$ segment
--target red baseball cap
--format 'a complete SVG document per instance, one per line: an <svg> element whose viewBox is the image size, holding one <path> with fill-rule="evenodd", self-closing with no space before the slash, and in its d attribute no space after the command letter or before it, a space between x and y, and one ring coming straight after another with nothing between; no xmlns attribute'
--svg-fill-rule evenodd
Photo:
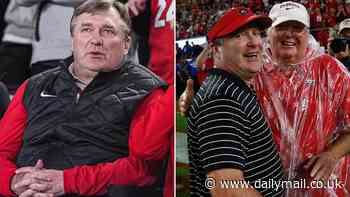
<svg viewBox="0 0 350 197"><path fill-rule="evenodd" d="M267 16L259 15L255 15L250 9L244 8L231 8L216 22L210 30L207 35L208 39L208 42L212 42L214 40L218 38L223 37L238 30L240 28L247 24L252 22L256 22L261 28L261 29L265 29L272 25L272 20Z"/></svg>

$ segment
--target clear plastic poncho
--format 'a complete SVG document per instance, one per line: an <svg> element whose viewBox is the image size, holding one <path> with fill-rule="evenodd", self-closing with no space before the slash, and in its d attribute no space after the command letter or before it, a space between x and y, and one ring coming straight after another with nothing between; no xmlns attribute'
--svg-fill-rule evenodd
<svg viewBox="0 0 350 197"><path fill-rule="evenodd" d="M264 66L264 70L256 77L255 86L259 102L272 129L274 138L280 153L285 170L287 180L294 180L301 185L296 184L285 186L287 197L320 197L327 196L331 197L335 196L340 197L350 196L350 157L348 156L342 158L337 164L335 169L331 175L328 184L324 182L323 188L307 188L312 180L309 176L310 172L305 171L302 166L307 162L310 157L322 152L350 125L350 77L349 73L346 69L339 61L324 53L311 37L307 54L305 58L301 63L291 66L279 65L273 62L267 54L268 63ZM342 184L336 186L336 180ZM302 181L305 180L306 186L304 187Z"/></svg>

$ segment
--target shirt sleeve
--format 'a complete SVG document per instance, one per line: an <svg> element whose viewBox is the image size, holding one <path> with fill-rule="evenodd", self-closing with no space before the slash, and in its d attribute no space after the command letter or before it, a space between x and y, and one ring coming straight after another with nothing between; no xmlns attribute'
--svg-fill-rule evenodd
<svg viewBox="0 0 350 197"><path fill-rule="evenodd" d="M129 157L122 158L110 163L103 163L91 166L84 165L64 170L64 187L66 193L78 193L81 195L93 195L105 193L109 185L124 185L145 186L153 184L156 181L158 172L161 167L162 162L169 150L169 135L173 133L173 124L173 109L173 88L169 88L166 93L160 89L153 91L142 103L138 108L132 120L131 133L129 139Z"/></svg>
<svg viewBox="0 0 350 197"><path fill-rule="evenodd" d="M131 126L131 132L129 140L130 153L139 158L150 160L159 160L164 159L169 152L170 139L174 139L169 135L174 135L174 87L170 86L165 92L161 89L157 90L148 97L139 107L133 119Z"/></svg>
<svg viewBox="0 0 350 197"><path fill-rule="evenodd" d="M197 120L198 138L201 161L205 170L209 173L209 172L220 169L227 168L243 169L245 167L247 140L249 136L249 124L247 127L247 119L245 114L241 109L241 105L233 100L224 98L214 99L201 106L201 111L198 115Z"/></svg>
<svg viewBox="0 0 350 197"><path fill-rule="evenodd" d="M27 121L27 114L24 106L22 101L25 90L28 82L26 81L17 91L0 123L0 186L0 194L4 196L14 196L10 189L10 185L11 179L15 172L16 168L15 162L16 156L20 149L22 145L23 134Z"/></svg>
<svg viewBox="0 0 350 197"><path fill-rule="evenodd" d="M160 166L161 162L152 162L139 159L136 158L131 155L127 156L129 157L119 159L109 163L102 163L95 165L89 165L78 166L68 169L64 170L64 189L65 193L75 193L86 196L103 194L107 192L108 186L113 185L123 185L144 186L151 185L155 182L157 178L156 173Z"/></svg>

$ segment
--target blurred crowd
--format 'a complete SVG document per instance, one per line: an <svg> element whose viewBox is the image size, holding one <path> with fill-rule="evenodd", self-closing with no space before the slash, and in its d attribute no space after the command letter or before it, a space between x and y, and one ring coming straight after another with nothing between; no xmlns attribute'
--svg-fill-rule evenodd
<svg viewBox="0 0 350 197"><path fill-rule="evenodd" d="M267 15L272 6L277 3L283 2L284 1L264 0L194 0L185 2L177 3L176 24L176 35L177 39L183 39L200 36L204 36L208 30L222 13L230 7L248 7L258 14L263 14ZM321 45L326 45L328 33L328 28L333 28L341 21L350 16L350 1L346 0L299 0L298 2L303 4L307 8L310 15L311 32L321 43Z"/></svg>
<svg viewBox="0 0 350 197"><path fill-rule="evenodd" d="M345 20L350 18L350 0L301 0L295 1L303 4L307 9L310 16L310 32L317 42L321 50L335 57L343 63L348 69L350 66L350 54L349 50L350 38L350 20ZM226 10L232 7L248 7L257 14L262 14L267 15L274 4L286 1L260 0L189 0L183 1L177 3L176 23L176 36L177 40L182 40L202 36L206 36L206 34L211 27ZM176 50L176 56L177 82L178 92L182 92L186 79L191 78L195 80L195 86L200 87L200 80L197 80L198 76L202 71L195 63L197 57L207 45L198 45L192 42L187 42L183 47L177 45Z"/></svg>

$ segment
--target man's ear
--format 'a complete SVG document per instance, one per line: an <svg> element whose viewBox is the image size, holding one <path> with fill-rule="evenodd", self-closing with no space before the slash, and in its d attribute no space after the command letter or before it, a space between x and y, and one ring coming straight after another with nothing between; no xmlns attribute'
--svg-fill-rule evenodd
<svg viewBox="0 0 350 197"><path fill-rule="evenodd" d="M73 35L71 38L71 51L73 51L74 42Z"/></svg>
<svg viewBox="0 0 350 197"><path fill-rule="evenodd" d="M350 45L346 44L345 55L345 57L350 56L350 51L349 46Z"/></svg>
<svg viewBox="0 0 350 197"><path fill-rule="evenodd" d="M212 47L212 51L213 57L217 57L217 58L221 56L222 52L222 47L217 45L215 45Z"/></svg>
<svg viewBox="0 0 350 197"><path fill-rule="evenodd" d="M212 51L214 62L214 64L217 66L221 66L221 65L223 61L223 54L222 50L223 50L222 46L215 45L212 47Z"/></svg>
<svg viewBox="0 0 350 197"><path fill-rule="evenodd" d="M271 27L267 29L266 34L266 42L267 48L271 48L271 44L272 40L271 41L272 35L273 27Z"/></svg>
<svg viewBox="0 0 350 197"><path fill-rule="evenodd" d="M127 55L130 49L132 42L131 36L127 36L124 41L123 50L123 54L126 55Z"/></svg>
<svg viewBox="0 0 350 197"><path fill-rule="evenodd" d="M217 45L213 45L212 48L212 52L213 54L218 52L219 48L218 50L219 47Z"/></svg>

